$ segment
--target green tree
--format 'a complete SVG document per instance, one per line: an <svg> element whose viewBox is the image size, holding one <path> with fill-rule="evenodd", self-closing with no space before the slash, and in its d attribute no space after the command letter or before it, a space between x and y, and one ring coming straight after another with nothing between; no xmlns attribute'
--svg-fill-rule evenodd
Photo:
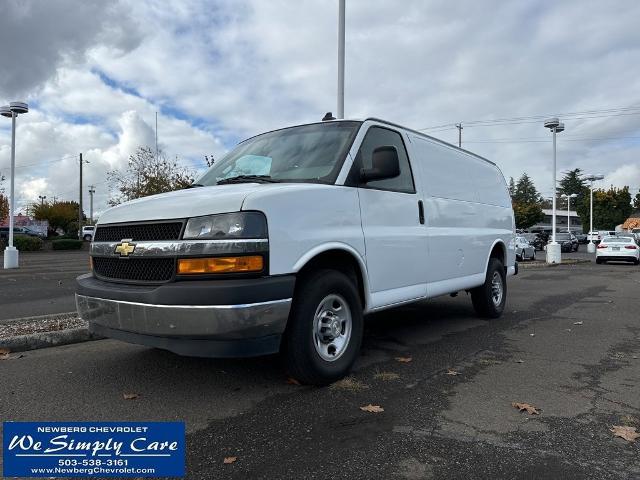
<svg viewBox="0 0 640 480"><path fill-rule="evenodd" d="M78 215L79 207L78 202L72 201L64 201L52 203L34 203L31 207L35 220L47 220L49 223L49 230L54 231L60 229L66 234L73 234L77 232L78 226Z"/></svg>
<svg viewBox="0 0 640 480"><path fill-rule="evenodd" d="M575 206L576 211L581 221L583 227L583 231L587 233L589 226L589 216L590 214L588 201L590 192L587 181L582 178L582 170L579 168L566 172L560 181L558 190L559 194L564 194L568 195L575 194L578 196L570 202ZM587 199L586 206L585 205L585 199Z"/></svg>
<svg viewBox="0 0 640 480"><path fill-rule="evenodd" d="M600 189L593 191L593 221L595 230L602 229L612 230L618 225L623 223L629 217L633 210L631 203L631 195L629 192L629 187L618 188L611 186L608 190ZM583 208L589 209L589 198L588 196L583 199L582 204Z"/></svg>
<svg viewBox="0 0 640 480"><path fill-rule="evenodd" d="M107 173L110 186L119 193L108 201L110 205L116 205L126 201L147 196L186 188L193 183L193 174L191 170L178 165L177 161L170 161L162 153L156 157L155 153L148 147L139 147L135 153L129 157L126 170L114 170Z"/></svg>
<svg viewBox="0 0 640 480"><path fill-rule="evenodd" d="M541 203L542 199L533 182L527 174L524 173L515 184L514 190L512 196L512 202L514 211L516 227L522 229L528 228L540 221L544 220L544 215Z"/></svg>
<svg viewBox="0 0 640 480"><path fill-rule="evenodd" d="M9 212L9 205L7 197L1 193L0 194L0 223L1 223L6 219L8 218Z"/></svg>
<svg viewBox="0 0 640 480"><path fill-rule="evenodd" d="M513 177L510 177L509 183L508 187L510 196L513 197L515 194L516 187L515 186L515 182Z"/></svg>
<svg viewBox="0 0 640 480"><path fill-rule="evenodd" d="M640 210L640 192L636 194L633 200L633 208L636 210Z"/></svg>

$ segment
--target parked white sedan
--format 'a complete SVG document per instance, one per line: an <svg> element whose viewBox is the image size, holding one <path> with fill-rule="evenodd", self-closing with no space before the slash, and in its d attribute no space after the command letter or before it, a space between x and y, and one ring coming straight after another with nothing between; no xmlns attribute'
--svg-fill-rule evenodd
<svg viewBox="0 0 640 480"><path fill-rule="evenodd" d="M603 238L597 247L596 254L596 263L600 264L609 261L630 261L637 265L640 264L640 250L632 238L628 237L615 237L609 236Z"/></svg>

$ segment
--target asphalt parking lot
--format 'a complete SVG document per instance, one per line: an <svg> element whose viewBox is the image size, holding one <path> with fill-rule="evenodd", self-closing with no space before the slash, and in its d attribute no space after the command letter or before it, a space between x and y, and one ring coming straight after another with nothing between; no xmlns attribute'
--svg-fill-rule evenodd
<svg viewBox="0 0 640 480"><path fill-rule="evenodd" d="M640 441L630 442L614 437L610 430L615 425L640 427L640 268L632 265L597 265L593 262L549 268L521 269L519 276L510 278L507 311L501 319L488 322L475 318L468 296L444 297L371 316L367 322L363 351L350 380L324 389L289 384L276 356L255 359L221 360L186 358L158 350L105 340L27 352L0 363L0 409L2 420L185 420L188 433L187 478L348 478L352 479L391 478L640 478ZM56 309L66 307L63 289L37 286L62 281L86 270L69 256L61 272L40 275L27 269L16 274L0 276L2 313L22 310L21 288L41 291ZM540 410L537 416L516 410L512 402L528 403ZM380 413L367 413L358 408L372 403L385 409ZM14 278L13 294L4 292L9 278ZM222 464L227 456L238 457L234 464ZM123 393L135 393L139 397L125 401ZM575 258L588 258L587 253L577 253Z"/></svg>
<svg viewBox="0 0 640 480"><path fill-rule="evenodd" d="M20 268L13 270L0 269L0 320L67 312L73 311L75 307L74 293L75 289L75 278L80 275L89 271L88 251L43 251L41 252L25 252L20 255Z"/></svg>

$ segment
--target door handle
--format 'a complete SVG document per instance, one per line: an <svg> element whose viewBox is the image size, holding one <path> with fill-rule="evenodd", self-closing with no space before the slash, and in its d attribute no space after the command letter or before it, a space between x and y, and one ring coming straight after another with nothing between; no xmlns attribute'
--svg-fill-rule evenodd
<svg viewBox="0 0 640 480"><path fill-rule="evenodd" d="M424 224L425 222L424 210L424 206L422 200L419 200L418 202L419 220L420 224Z"/></svg>

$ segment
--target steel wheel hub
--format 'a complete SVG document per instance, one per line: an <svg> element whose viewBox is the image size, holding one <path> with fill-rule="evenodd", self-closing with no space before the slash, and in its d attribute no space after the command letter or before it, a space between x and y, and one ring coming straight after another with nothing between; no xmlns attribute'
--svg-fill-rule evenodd
<svg viewBox="0 0 640 480"><path fill-rule="evenodd" d="M491 285L491 297L493 302L496 307L500 305L502 301L503 295L503 283L502 278L496 270L493 275Z"/></svg>
<svg viewBox="0 0 640 480"><path fill-rule="evenodd" d="M324 361L335 361L346 351L350 339L352 327L352 319L350 309L345 299L341 296L337 294L330 294L323 299L318 306L314 317L313 334L313 340L316 351Z"/></svg>

